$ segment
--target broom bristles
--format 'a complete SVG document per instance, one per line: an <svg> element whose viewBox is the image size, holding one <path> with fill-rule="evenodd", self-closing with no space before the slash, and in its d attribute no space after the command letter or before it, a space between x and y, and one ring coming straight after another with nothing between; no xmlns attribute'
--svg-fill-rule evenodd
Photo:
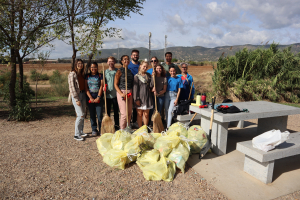
<svg viewBox="0 0 300 200"><path fill-rule="evenodd" d="M163 125L161 117L159 112L156 111L153 115L152 117L153 125L153 132L156 133L162 133L160 132L164 131L164 125Z"/></svg>
<svg viewBox="0 0 300 200"><path fill-rule="evenodd" d="M106 114L105 114L102 120L101 129L101 134L108 133L113 133L115 132L114 123L110 117Z"/></svg>

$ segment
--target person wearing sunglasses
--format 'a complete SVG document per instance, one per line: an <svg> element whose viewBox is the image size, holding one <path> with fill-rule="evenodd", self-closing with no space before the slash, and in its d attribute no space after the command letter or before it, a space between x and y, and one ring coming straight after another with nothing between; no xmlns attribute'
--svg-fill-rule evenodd
<svg viewBox="0 0 300 200"><path fill-rule="evenodd" d="M152 75L153 71L153 69L152 64L155 68L158 64L158 60L156 56L153 56L150 60L150 66L148 67L151 67L147 70L147 74L148 73Z"/></svg>
<svg viewBox="0 0 300 200"><path fill-rule="evenodd" d="M181 80L183 85L183 88L181 90L179 100L187 100L189 97L190 89L192 85L193 81L193 77L189 74L188 75L187 69L188 71L188 65L186 63L182 63L181 66L182 73L177 75ZM195 88L194 85L193 86L190 99L194 99Z"/></svg>

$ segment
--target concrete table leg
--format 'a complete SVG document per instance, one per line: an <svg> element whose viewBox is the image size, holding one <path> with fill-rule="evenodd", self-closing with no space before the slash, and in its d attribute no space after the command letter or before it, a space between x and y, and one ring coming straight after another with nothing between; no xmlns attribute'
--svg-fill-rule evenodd
<svg viewBox="0 0 300 200"><path fill-rule="evenodd" d="M214 153L218 155L222 155L226 154L227 142L228 130L228 126L229 122L225 122L221 123L222 122L213 121L212 132L211 138L212 142L212 149ZM204 117L206 116L201 116L201 126L207 134L208 132L209 134L210 122L210 118Z"/></svg>
<svg viewBox="0 0 300 200"><path fill-rule="evenodd" d="M230 125L235 126L233 127L244 128L244 120L239 120L241 121L236 121L230 122Z"/></svg>
<svg viewBox="0 0 300 200"><path fill-rule="evenodd" d="M272 181L274 165L274 161L264 162L263 163L259 162L252 158L246 155L245 154L244 171L246 172L252 176L256 178L266 184L271 183Z"/></svg>
<svg viewBox="0 0 300 200"><path fill-rule="evenodd" d="M258 121L257 133L260 134L273 129L278 129L282 132L286 131L287 129L287 124L288 116L281 116L279 117L263 118L259 118Z"/></svg>

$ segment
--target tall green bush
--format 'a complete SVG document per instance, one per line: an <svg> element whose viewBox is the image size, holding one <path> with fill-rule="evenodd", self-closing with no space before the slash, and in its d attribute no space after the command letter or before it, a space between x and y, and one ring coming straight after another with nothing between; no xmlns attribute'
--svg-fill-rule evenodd
<svg viewBox="0 0 300 200"><path fill-rule="evenodd" d="M300 54L294 55L291 51L291 46L281 51L277 49L278 45L273 43L269 49L257 49L253 51L250 51L246 48L236 53L235 56L220 57L217 64L217 67L214 71L213 81L214 91L220 98L228 98L231 92L232 93L241 100L245 101L267 99L274 101L283 100L296 103L300 102L298 97L300 90Z"/></svg>
<svg viewBox="0 0 300 200"><path fill-rule="evenodd" d="M51 87L54 89L54 92L56 96L65 96L67 97L69 93L69 90L68 79L67 75L63 75L57 70L55 70L49 80L50 80Z"/></svg>
<svg viewBox="0 0 300 200"><path fill-rule="evenodd" d="M38 79L39 80L49 80L49 76L46 74L44 74L38 73L36 69L34 69L30 71L30 78L32 81L36 81L37 77Z"/></svg>
<svg viewBox="0 0 300 200"><path fill-rule="evenodd" d="M17 74L17 80L15 88L16 96L16 105L10 109L9 115L9 119L20 121L28 121L34 119L34 113L31 108L30 105L30 100L35 94L33 90L30 87L29 83L24 80L23 89L21 93L19 86L18 78L19 74ZM11 73L10 72L6 72L1 75L0 76L0 95L3 96L3 100L9 105L9 86Z"/></svg>

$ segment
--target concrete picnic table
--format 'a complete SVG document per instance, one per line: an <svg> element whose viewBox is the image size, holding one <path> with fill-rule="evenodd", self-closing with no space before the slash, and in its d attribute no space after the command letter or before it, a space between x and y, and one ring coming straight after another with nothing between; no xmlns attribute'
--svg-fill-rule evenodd
<svg viewBox="0 0 300 200"><path fill-rule="evenodd" d="M258 119L257 134L258 135L264 132L274 129L278 129L281 131L286 131L287 125L288 115L300 114L300 108L289 106L271 102L263 101L249 101L247 102L234 102L229 104L234 105L240 109L248 109L249 112L245 112L230 114L224 114L220 112L214 111L214 118L213 122L211 140L212 140L213 152L218 155L222 155L226 154L228 131L228 126L230 122L254 119ZM199 113L201 116L201 126L207 134L209 131L211 112L211 105L207 108L200 108L196 106L190 106L190 110Z"/></svg>

